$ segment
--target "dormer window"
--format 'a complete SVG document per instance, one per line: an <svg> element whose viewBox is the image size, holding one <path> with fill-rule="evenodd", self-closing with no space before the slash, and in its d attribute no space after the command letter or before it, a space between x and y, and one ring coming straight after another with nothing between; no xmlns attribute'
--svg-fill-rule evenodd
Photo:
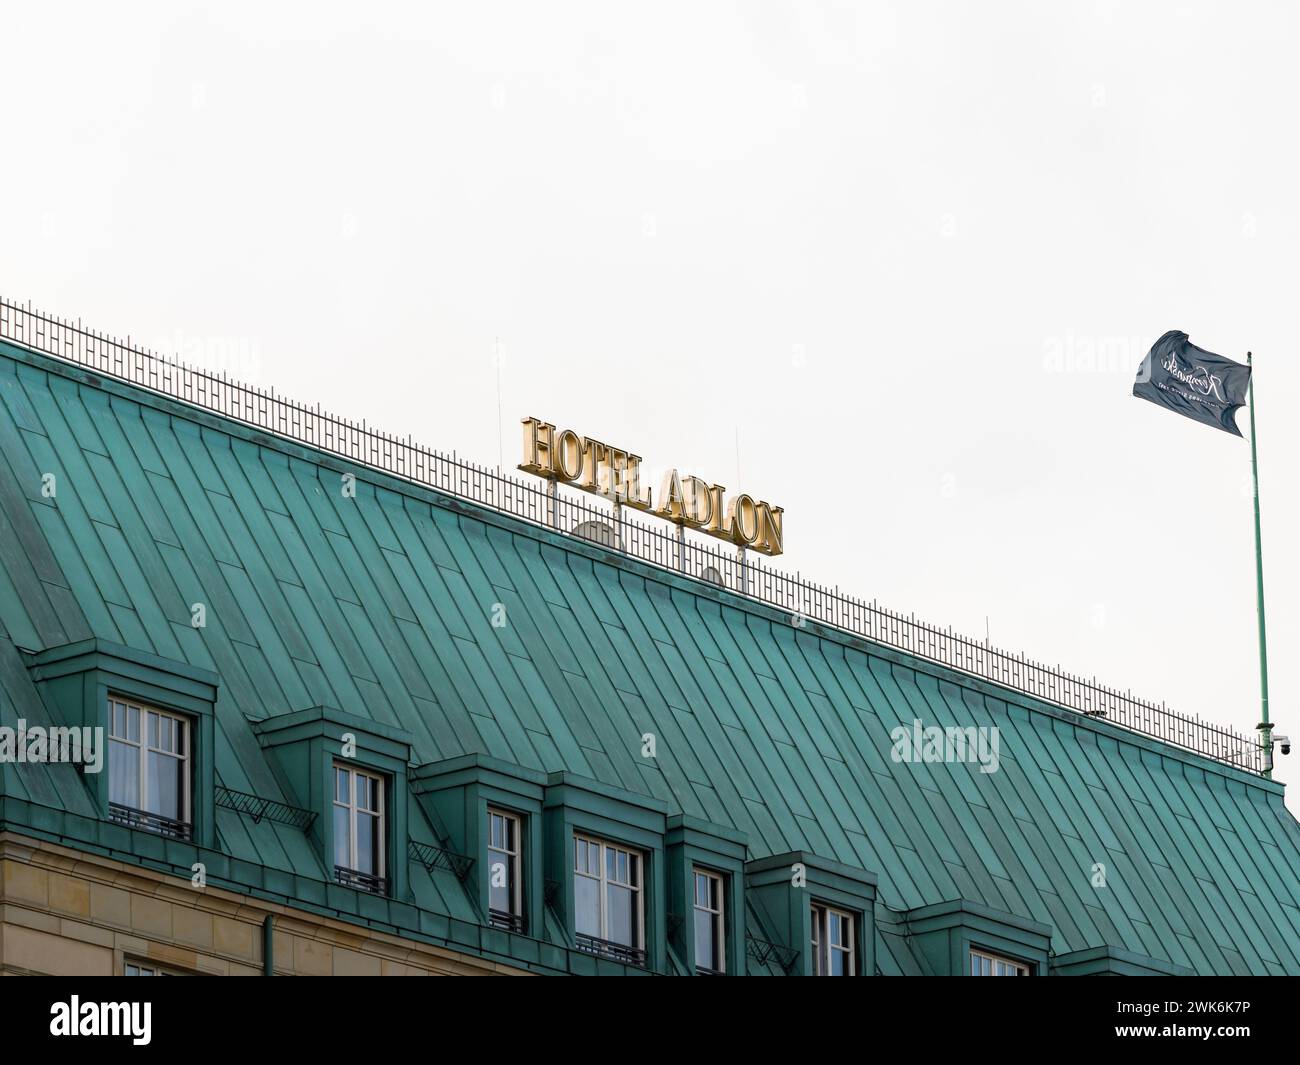
<svg viewBox="0 0 1300 1065"><path fill-rule="evenodd" d="M525 928L522 891L522 834L520 817L507 811L489 807L488 814L487 864L489 909L490 922L496 927L521 933Z"/></svg>
<svg viewBox="0 0 1300 1065"><path fill-rule="evenodd" d="M970 974L974 976L1030 976L1030 969L1026 964L1017 960L980 950L970 950Z"/></svg>
<svg viewBox="0 0 1300 1065"><path fill-rule="evenodd" d="M643 856L637 851L597 838L574 835L574 860L575 933L579 949L605 957L640 965L645 963L642 875Z"/></svg>
<svg viewBox="0 0 1300 1065"><path fill-rule="evenodd" d="M124 824L180 839L191 839L190 724L185 717L129 700L110 697L109 808L111 819Z"/></svg>
<svg viewBox="0 0 1300 1065"><path fill-rule="evenodd" d="M720 975L726 971L726 946L724 901L725 895L725 881L721 875L711 870L695 867L692 871L695 964L697 975Z"/></svg>
<svg viewBox="0 0 1300 1065"><path fill-rule="evenodd" d="M855 976L855 922L852 914L830 906L814 903L812 909L811 943L814 959L814 976Z"/></svg>
<svg viewBox="0 0 1300 1065"><path fill-rule="evenodd" d="M386 894L385 847L384 780L377 775L347 764L335 763L334 772L333 830L336 877L341 884L378 894Z"/></svg>
<svg viewBox="0 0 1300 1065"><path fill-rule="evenodd" d="M402 901L410 900L408 872L412 840L408 829L407 772L410 761L410 735L400 730L324 705L269 717L252 725L262 747L268 754L286 800L317 815L309 830L320 861L340 886Z"/></svg>

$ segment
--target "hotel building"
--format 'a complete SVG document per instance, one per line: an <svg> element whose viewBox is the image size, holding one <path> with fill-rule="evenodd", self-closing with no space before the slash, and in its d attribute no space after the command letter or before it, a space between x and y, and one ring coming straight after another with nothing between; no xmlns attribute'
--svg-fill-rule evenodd
<svg viewBox="0 0 1300 1065"><path fill-rule="evenodd" d="M1256 741L806 582L732 546L678 534L671 524L521 476L503 476L6 303L0 304L0 728L10 740L0 767L0 974L566 974L877 975L1300 974L1300 831ZM52 758L57 729L99 745L102 760Z"/></svg>

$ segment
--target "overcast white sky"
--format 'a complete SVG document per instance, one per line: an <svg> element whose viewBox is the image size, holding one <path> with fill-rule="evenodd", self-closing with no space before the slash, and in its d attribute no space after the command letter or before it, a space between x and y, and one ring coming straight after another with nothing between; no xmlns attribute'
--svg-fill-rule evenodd
<svg viewBox="0 0 1300 1065"><path fill-rule="evenodd" d="M1297 355L1297 8L1280 3L442 4L6 4L0 44L0 293L181 355L485 463L518 461L518 418L533 414L785 506L788 568L958 629L1032 655L1253 733L1258 692L1249 444L1130 397L1133 374L1151 340L1171 328L1232 359L1256 353L1273 717L1300 741L1300 655ZM1300 783L1300 752L1280 761L1278 778ZM493 350L503 349L501 445Z"/></svg>

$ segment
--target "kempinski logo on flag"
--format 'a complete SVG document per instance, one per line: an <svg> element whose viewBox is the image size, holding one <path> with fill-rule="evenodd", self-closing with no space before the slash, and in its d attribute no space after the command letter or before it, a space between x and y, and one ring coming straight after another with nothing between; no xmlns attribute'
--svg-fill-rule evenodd
<svg viewBox="0 0 1300 1065"><path fill-rule="evenodd" d="M1246 403L1251 367L1204 350L1190 343L1187 333L1171 330L1158 339L1142 363L1132 394L1199 421L1212 425L1238 436L1242 435L1235 423L1235 411Z"/></svg>

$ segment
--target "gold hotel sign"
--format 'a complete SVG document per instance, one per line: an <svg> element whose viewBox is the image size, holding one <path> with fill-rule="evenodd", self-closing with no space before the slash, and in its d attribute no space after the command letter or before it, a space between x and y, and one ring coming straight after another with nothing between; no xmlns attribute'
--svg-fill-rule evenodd
<svg viewBox="0 0 1300 1065"><path fill-rule="evenodd" d="M657 496L641 484L641 457L570 430L557 431L554 425L526 417L523 422L523 459L518 469L609 498L617 503L664 518L674 523L772 556L783 552L783 509L741 494L725 500L724 487L693 476L682 476L672 468L664 476Z"/></svg>

